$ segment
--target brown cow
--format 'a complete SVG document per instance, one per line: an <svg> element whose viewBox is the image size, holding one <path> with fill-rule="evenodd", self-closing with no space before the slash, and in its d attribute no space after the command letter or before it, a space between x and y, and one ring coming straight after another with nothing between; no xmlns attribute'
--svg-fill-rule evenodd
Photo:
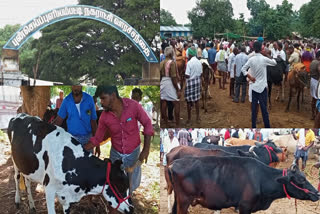
<svg viewBox="0 0 320 214"><path fill-rule="evenodd" d="M232 137L226 140L226 145L229 146L237 146L246 145L250 145L254 146L256 144L254 143L258 141L254 140L251 140L235 138Z"/></svg>
<svg viewBox="0 0 320 214"><path fill-rule="evenodd" d="M308 84L308 73L306 72L305 65L301 63L298 63L294 65L292 70L289 72L288 76L288 80L290 89L289 100L286 110L287 113L289 110L290 105L292 97L293 97L293 91L295 88L295 92L297 93L297 109L299 112L300 108L299 102L300 100L300 93L302 93L302 101L303 103L304 91L304 86L305 88Z"/></svg>

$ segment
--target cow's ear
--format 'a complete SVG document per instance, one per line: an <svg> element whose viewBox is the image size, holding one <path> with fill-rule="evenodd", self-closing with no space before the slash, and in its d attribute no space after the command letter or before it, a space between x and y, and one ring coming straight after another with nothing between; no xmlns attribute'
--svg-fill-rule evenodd
<svg viewBox="0 0 320 214"><path fill-rule="evenodd" d="M283 177L276 178L276 181L282 184L286 184L290 182L290 180L289 176L281 176Z"/></svg>

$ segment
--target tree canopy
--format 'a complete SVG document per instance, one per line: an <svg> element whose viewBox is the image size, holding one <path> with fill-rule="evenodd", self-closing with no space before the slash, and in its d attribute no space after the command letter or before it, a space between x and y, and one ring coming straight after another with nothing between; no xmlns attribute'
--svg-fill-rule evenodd
<svg viewBox="0 0 320 214"><path fill-rule="evenodd" d="M188 17L190 21L193 32L193 36L196 38L205 37L213 38L215 33L233 33L245 36L264 36L266 39L271 40L285 39L291 36L293 32L298 32L304 37L315 37L320 38L320 13L315 12L320 10L320 0L312 0L301 7L299 11L293 11L293 4L286 0L279 1L279 2L275 7L271 7L265 0L247 0L247 6L251 16L247 22L241 13L239 18L233 18L233 7L229 0L197 0L195 7L188 11Z"/></svg>
<svg viewBox="0 0 320 214"><path fill-rule="evenodd" d="M195 7L190 11L188 13L188 17L191 22L191 26L193 31L193 35L196 37L213 37L215 33L223 33L228 30L232 30L234 26L234 20L232 19L233 15L233 10L232 5L229 0L198 0Z"/></svg>
<svg viewBox="0 0 320 214"><path fill-rule="evenodd" d="M170 25L176 26L177 24L174 18L170 12L164 9L161 9L160 12L160 25L163 26L172 26Z"/></svg>

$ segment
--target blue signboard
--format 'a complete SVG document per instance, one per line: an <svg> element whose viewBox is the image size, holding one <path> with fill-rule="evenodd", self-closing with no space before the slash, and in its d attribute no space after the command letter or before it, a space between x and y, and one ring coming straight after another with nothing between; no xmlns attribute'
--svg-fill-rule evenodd
<svg viewBox="0 0 320 214"><path fill-rule="evenodd" d="M2 49L11 49L18 50L33 34L51 24L64 20L74 18L80 18L91 19L99 21L109 25L122 33L131 40L134 45L138 48L145 58L147 62L157 63L158 61L153 52L146 42L138 32L125 21L119 17L101 8L91 6L83 5L72 5L51 10L36 17L21 27L10 39L5 45Z"/></svg>

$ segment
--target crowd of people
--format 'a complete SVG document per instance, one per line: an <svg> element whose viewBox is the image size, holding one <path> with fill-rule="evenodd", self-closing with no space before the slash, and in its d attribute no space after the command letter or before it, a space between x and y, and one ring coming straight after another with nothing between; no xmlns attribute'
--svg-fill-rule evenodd
<svg viewBox="0 0 320 214"><path fill-rule="evenodd" d="M313 43L305 41L291 41L287 40L275 41L264 41L263 37L259 37L255 40L240 42L232 40L212 40L203 38L199 40L185 40L181 38L176 39L170 38L163 41L160 59L160 71L161 77L160 88L162 111L161 111L164 124L175 118L176 126L179 127L180 99L183 92L188 108L188 117L187 124L189 124L191 117L191 106L195 105L196 109L196 119L200 122L199 107L199 103L201 90L202 72L203 72L202 65L204 63L210 67L211 73L209 84L215 84L217 78L220 90L225 90L228 83L229 85L229 94L234 103L245 102L247 90L251 104L251 116L252 128L256 128L258 110L260 105L264 125L267 129L270 127L269 115L267 106L268 94L267 69L280 63L284 63L284 80L287 80L288 73L292 70L294 65L298 63L303 63L310 80L310 90L312 98L311 108L312 107L311 119L315 119L316 115L320 110L320 103L318 89L320 70L320 44ZM175 113L173 118L173 108Z"/></svg>

